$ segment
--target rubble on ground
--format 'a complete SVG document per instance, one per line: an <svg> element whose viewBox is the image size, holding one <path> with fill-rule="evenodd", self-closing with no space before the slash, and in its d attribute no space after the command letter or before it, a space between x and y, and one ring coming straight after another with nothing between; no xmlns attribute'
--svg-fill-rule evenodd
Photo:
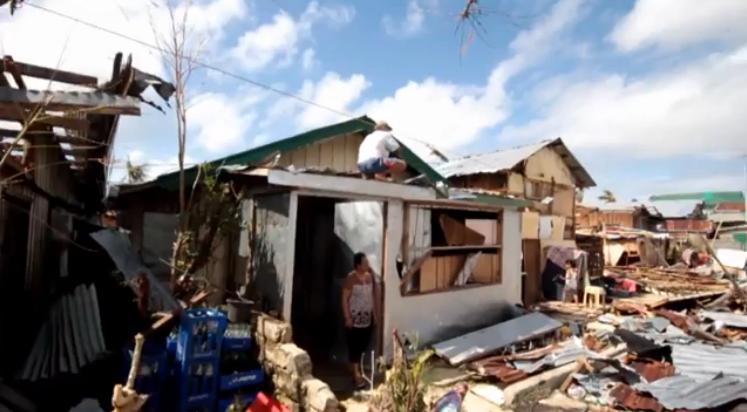
<svg viewBox="0 0 747 412"><path fill-rule="evenodd" d="M704 276L680 269L633 267L616 267L608 269L616 277L634 280L639 292L621 297L612 296L607 305L594 307L564 302L542 302L519 319L541 316L540 312L559 322L557 326L543 320L534 326L537 333L528 331L494 339L482 335L517 327L508 321L435 345L436 352L453 365L468 359L460 368L468 370L471 382L470 396L489 393L494 406L509 410L616 410L676 411L711 410L730 410L747 402L747 315L742 310L741 294L733 290L732 282L713 276ZM487 340L491 345L482 345L479 355L468 342Z"/></svg>

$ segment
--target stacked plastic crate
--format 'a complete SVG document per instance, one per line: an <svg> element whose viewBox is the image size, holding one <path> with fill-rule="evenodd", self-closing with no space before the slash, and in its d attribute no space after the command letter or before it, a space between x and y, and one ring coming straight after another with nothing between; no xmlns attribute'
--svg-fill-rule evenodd
<svg viewBox="0 0 747 412"><path fill-rule="evenodd" d="M264 374L253 353L250 324L230 324L227 329L224 336L221 359L221 374L219 390L218 412L225 412L231 404L238 403L240 410L245 410L250 403L254 400L264 380Z"/></svg>
<svg viewBox="0 0 747 412"><path fill-rule="evenodd" d="M188 310L182 314L177 342L176 353L177 408L178 412L213 412L216 408L222 345L227 323L227 318L223 313L214 309L200 308Z"/></svg>

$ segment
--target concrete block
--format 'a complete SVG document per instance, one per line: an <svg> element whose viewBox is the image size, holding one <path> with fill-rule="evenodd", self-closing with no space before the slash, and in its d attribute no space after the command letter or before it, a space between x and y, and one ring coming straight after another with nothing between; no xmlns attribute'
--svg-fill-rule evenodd
<svg viewBox="0 0 747 412"><path fill-rule="evenodd" d="M276 399L282 403L287 407L290 412L301 412L303 409L300 403L286 397L281 394L280 394L276 396Z"/></svg>
<svg viewBox="0 0 747 412"><path fill-rule="evenodd" d="M309 354L294 344L289 343L280 345L265 352L266 362L272 364L271 368L275 371L280 371L288 375L293 375L300 378L310 376L312 372L312 363Z"/></svg>
<svg viewBox="0 0 747 412"><path fill-rule="evenodd" d="M301 388L301 381L298 377L284 373L280 371L276 371L272 376L272 381L275 388L276 394L282 395L296 402L301 402L303 399L303 394Z"/></svg>
<svg viewBox="0 0 747 412"><path fill-rule="evenodd" d="M301 387L303 395L303 405L307 411L318 412L338 412L340 409L340 404L336 397L327 384L320 380L315 378L309 378L301 381Z"/></svg>
<svg viewBox="0 0 747 412"><path fill-rule="evenodd" d="M267 316L262 316L258 319L257 332L257 340L262 344L266 344L270 346L277 344L288 343L292 343L292 329L289 323Z"/></svg>

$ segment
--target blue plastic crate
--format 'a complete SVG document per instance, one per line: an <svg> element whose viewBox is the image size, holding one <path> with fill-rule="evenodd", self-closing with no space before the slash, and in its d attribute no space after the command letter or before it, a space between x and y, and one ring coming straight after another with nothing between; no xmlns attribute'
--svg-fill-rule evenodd
<svg viewBox="0 0 747 412"><path fill-rule="evenodd" d="M221 376L220 383L220 391L228 391L246 387L249 386L260 384L264 381L264 371L261 369L256 369L248 371L233 373Z"/></svg>
<svg viewBox="0 0 747 412"><path fill-rule="evenodd" d="M218 364L217 360L208 360L206 361L193 361L187 366L182 365L177 375L178 389L177 394L178 398L179 410L183 412L190 411L196 405L202 407L206 405L212 405L208 410L212 411L216 401L219 378Z"/></svg>
<svg viewBox="0 0 747 412"><path fill-rule="evenodd" d="M188 363L192 360L215 358L219 357L222 343L227 324L227 319L224 313L214 309L206 308L198 308L196 309L190 309L182 313L176 350L176 359L180 362L184 364Z"/></svg>
<svg viewBox="0 0 747 412"><path fill-rule="evenodd" d="M188 309L182 315L176 344L175 363L177 387L177 398L180 412L186 412L206 410L212 412L216 405L217 396L220 373L219 371L221 348L227 322L226 315L216 309Z"/></svg>
<svg viewBox="0 0 747 412"><path fill-rule="evenodd" d="M240 410L244 410L250 406L250 405L255 399L257 395L257 392L250 392L236 395L227 396L219 399L217 412L225 412L231 405L234 401L236 396L238 396L241 406Z"/></svg>
<svg viewBox="0 0 747 412"><path fill-rule="evenodd" d="M224 336L223 342L222 351L247 351L251 349L252 341L252 337L234 337Z"/></svg>
<svg viewBox="0 0 747 412"><path fill-rule="evenodd" d="M236 324L228 324L224 334L223 347L223 351L245 351L251 349L252 340L251 333L251 326L248 324L243 324L240 323Z"/></svg>

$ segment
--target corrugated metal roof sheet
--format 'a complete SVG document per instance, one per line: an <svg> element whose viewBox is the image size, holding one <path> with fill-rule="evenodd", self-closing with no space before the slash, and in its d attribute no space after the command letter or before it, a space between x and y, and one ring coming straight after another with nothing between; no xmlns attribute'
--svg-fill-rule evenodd
<svg viewBox="0 0 747 412"><path fill-rule="evenodd" d="M727 312L701 311L700 315L708 319L715 321L723 322L725 325L740 328L747 328L747 315L743 315Z"/></svg>
<svg viewBox="0 0 747 412"><path fill-rule="evenodd" d="M448 360L450 364L456 365L491 354L501 348L539 336L549 333L561 327L562 323L539 312L533 312L522 316L448 340L433 345L436 354Z"/></svg>
<svg viewBox="0 0 747 412"><path fill-rule="evenodd" d="M688 376L677 375L670 377L663 378L651 383L642 383L635 385L635 389L652 394L663 406L669 409L683 408L696 409L714 408L737 400L747 398L747 382L738 378L726 376L707 381L698 381Z"/></svg>
<svg viewBox="0 0 747 412"><path fill-rule="evenodd" d="M514 360L513 363L516 368L529 374L533 374L545 367L557 367L574 362L577 359L581 357L592 357L594 354L587 350L579 338L575 337L566 342L558 349L535 361L529 360Z"/></svg>
<svg viewBox="0 0 747 412"><path fill-rule="evenodd" d="M95 359L97 355L106 349L101 324L97 294L95 286L80 285L71 293L63 296L55 302L49 312L48 318L39 331L30 353L20 374L22 380L36 381L41 378L50 378L62 373L76 373L86 365Z"/></svg>
<svg viewBox="0 0 747 412"><path fill-rule="evenodd" d="M559 154L568 165L579 187L592 187L596 184L588 173L565 145L561 139L557 138L553 140L547 140L534 144L527 145L505 150L501 150L489 153L470 155L435 166L436 171L448 178L452 177L484 173L493 173L514 168L522 162L540 150L549 146Z"/></svg>
<svg viewBox="0 0 747 412"><path fill-rule="evenodd" d="M721 347L695 342L688 344L672 344L672 359L678 374L686 375L696 380L706 381L721 374L741 379L747 382L747 343L742 341Z"/></svg>
<svg viewBox="0 0 747 412"><path fill-rule="evenodd" d="M552 142L550 141L543 141L538 143L505 150L501 150L493 152L470 155L435 166L436 170L446 177L450 177L468 175L482 173L492 173L513 168L526 159Z"/></svg>

